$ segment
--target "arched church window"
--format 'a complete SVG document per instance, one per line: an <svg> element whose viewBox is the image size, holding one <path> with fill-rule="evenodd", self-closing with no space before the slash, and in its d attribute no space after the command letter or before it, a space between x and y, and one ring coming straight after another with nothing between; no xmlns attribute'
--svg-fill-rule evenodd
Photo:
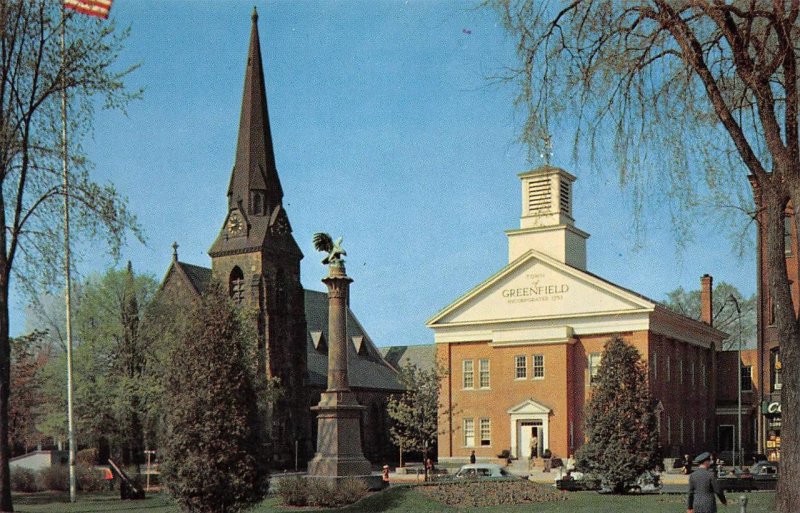
<svg viewBox="0 0 800 513"><path fill-rule="evenodd" d="M256 215L264 215L264 198L265 196L264 191L256 190L251 191L251 199L252 213Z"/></svg>
<svg viewBox="0 0 800 513"><path fill-rule="evenodd" d="M242 270L236 265L231 272L229 280L229 292L230 296L237 304L242 302L244 298L244 276Z"/></svg>

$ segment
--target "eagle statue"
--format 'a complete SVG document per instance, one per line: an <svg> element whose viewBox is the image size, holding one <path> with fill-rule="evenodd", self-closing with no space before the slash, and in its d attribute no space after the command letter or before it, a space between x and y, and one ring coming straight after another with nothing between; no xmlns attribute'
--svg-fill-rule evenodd
<svg viewBox="0 0 800 513"><path fill-rule="evenodd" d="M329 253L322 261L323 265L336 264L343 262L342 256L346 256L347 254L341 246L344 237L340 237L334 242L331 236L327 233L320 232L315 234L313 237L313 243L316 250L322 252Z"/></svg>

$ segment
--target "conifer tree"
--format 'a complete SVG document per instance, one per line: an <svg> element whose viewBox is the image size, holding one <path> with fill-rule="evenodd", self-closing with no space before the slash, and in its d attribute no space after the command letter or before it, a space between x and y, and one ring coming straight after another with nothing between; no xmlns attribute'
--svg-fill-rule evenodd
<svg viewBox="0 0 800 513"><path fill-rule="evenodd" d="M587 443L577 451L577 466L580 470L598 475L616 493L625 492L627 483L634 483L643 472L654 469L658 464L659 448L657 422L653 399L649 391L646 367L637 349L615 336L606 343L601 362L586 413L586 425Z"/></svg>
<svg viewBox="0 0 800 513"><path fill-rule="evenodd" d="M266 493L268 481L268 456L263 422L259 412L253 369L249 364L236 312L221 287L215 283L194 307L181 340L173 349L167 367L165 388L166 434L164 442L162 474L173 497L184 511L196 513L230 513L244 510L261 501Z"/></svg>

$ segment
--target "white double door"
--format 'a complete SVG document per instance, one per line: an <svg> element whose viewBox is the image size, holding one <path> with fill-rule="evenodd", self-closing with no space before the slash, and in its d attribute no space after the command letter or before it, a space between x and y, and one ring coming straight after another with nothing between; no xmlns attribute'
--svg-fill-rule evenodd
<svg viewBox="0 0 800 513"><path fill-rule="evenodd" d="M517 446L519 451L518 458L531 458L531 441L535 436L537 440L537 450L534 457L539 457L543 450L544 445L543 432L543 424L541 420L521 420L518 424L518 429L517 438L518 442Z"/></svg>

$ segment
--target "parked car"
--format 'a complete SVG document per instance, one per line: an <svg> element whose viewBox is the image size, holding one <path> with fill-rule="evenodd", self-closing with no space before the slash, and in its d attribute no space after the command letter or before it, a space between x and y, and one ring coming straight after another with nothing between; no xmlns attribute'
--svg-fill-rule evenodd
<svg viewBox="0 0 800 513"><path fill-rule="evenodd" d="M476 464L471 464L463 465L455 475L456 479L507 479L518 478L501 467L500 465L488 463L478 463Z"/></svg>
<svg viewBox="0 0 800 513"><path fill-rule="evenodd" d="M751 473L755 479L767 477L777 479L779 472L779 467L778 463L774 462L764 461L760 461L752 466L750 470Z"/></svg>
<svg viewBox="0 0 800 513"><path fill-rule="evenodd" d="M624 492L628 493L660 493L662 488L660 475L656 472L646 471L638 477L635 482L626 483ZM611 486L607 483L601 483L600 489L596 490L600 493L611 493L613 490Z"/></svg>
<svg viewBox="0 0 800 513"><path fill-rule="evenodd" d="M735 467L731 470L720 470L719 473L718 480L724 491L751 491L757 489L757 487L752 474L749 470L742 469L738 467Z"/></svg>

